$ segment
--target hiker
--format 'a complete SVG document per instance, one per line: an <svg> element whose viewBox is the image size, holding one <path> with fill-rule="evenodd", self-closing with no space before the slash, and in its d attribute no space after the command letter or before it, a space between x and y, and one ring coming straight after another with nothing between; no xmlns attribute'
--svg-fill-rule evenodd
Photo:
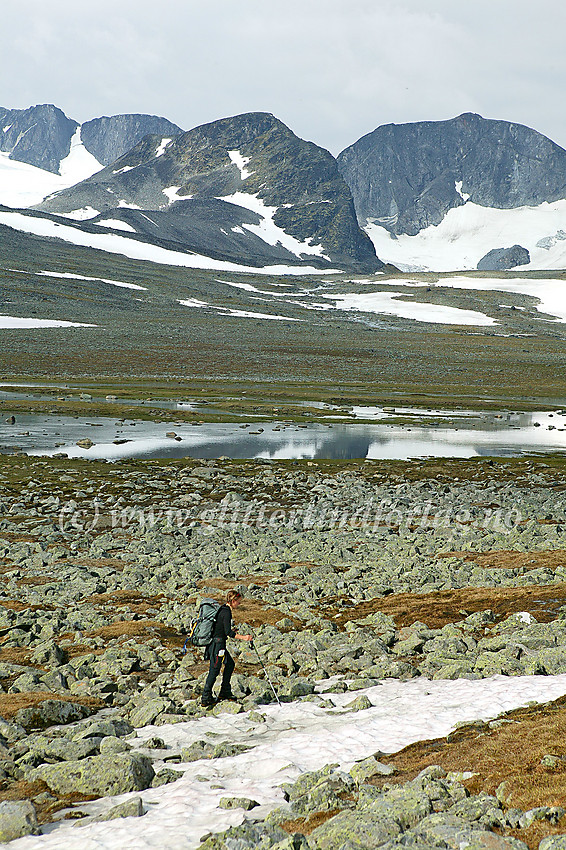
<svg viewBox="0 0 566 850"><path fill-rule="evenodd" d="M212 690L223 661L224 665L221 687L219 694L219 700L226 700L233 699L230 684L230 680L235 666L235 662L226 647L226 641L228 637L252 642L252 635L241 635L236 632L232 617L232 613L240 604L242 600L242 594L235 590L230 590L226 596L226 603L220 606L215 619L212 641L205 649L205 659L210 661L210 667L202 695L201 704L206 707L214 705L214 699Z"/></svg>

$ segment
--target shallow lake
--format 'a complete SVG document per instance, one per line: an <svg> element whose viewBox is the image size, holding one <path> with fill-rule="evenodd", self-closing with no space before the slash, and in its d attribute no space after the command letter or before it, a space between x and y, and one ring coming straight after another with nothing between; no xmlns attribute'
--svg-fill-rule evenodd
<svg viewBox="0 0 566 850"><path fill-rule="evenodd" d="M7 453L19 450L35 455L66 454L70 457L117 460L123 458L172 458L190 456L197 458L214 458L218 457L291 459L308 458L362 458L405 459L429 456L443 457L514 456L524 453L566 451L566 415L559 413L483 413L468 411L420 411L413 409L410 424L395 424L395 415L379 409L375 425L358 422L303 425L261 422L245 426L239 423L159 423L137 420L118 422L111 418L92 418L60 416L18 415L15 424L10 424L4 411L0 423L0 452ZM448 413L447 423L423 425L423 418L438 418ZM88 449L77 446L77 441L88 437L94 444ZM174 432L177 438L166 436L167 432Z"/></svg>

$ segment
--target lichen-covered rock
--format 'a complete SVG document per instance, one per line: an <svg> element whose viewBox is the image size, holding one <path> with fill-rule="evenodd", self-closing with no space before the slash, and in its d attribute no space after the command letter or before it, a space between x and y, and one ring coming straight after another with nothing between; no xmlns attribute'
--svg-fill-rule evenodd
<svg viewBox="0 0 566 850"><path fill-rule="evenodd" d="M113 807L95 819L102 822L116 819L132 817L141 817L144 813L143 801L141 797L133 797Z"/></svg>
<svg viewBox="0 0 566 850"><path fill-rule="evenodd" d="M77 761L41 766L32 771L30 778L43 780L55 794L66 794L74 792L106 796L146 789L150 786L155 774L150 759L139 754L121 754L113 756L94 756Z"/></svg>
<svg viewBox="0 0 566 850"><path fill-rule="evenodd" d="M407 829L415 825L429 814L432 809L431 801L425 793L408 786L399 786L383 793L373 786L363 784L360 788L356 811L370 811L373 815L396 821L402 829Z"/></svg>
<svg viewBox="0 0 566 850"><path fill-rule="evenodd" d="M373 705L369 698L364 694L363 694L351 701L350 703L346 704L345 708L350 711L360 711L368 709L373 707Z"/></svg>
<svg viewBox="0 0 566 850"><path fill-rule="evenodd" d="M281 828L263 823L256 823L249 821L245 821L240 825L214 835L209 835L203 842L201 838L200 850L257 850L267 850L278 846L280 842L286 842L291 837ZM303 843L291 844L290 848L299 848L305 844L303 839Z"/></svg>
<svg viewBox="0 0 566 850"><path fill-rule="evenodd" d="M222 797L218 804L219 808L228 809L239 808L248 811L258 806L258 802L249 798L241 797Z"/></svg>
<svg viewBox="0 0 566 850"><path fill-rule="evenodd" d="M313 830L309 838L310 843L318 850L360 850L372 850L381 846L401 833L401 828L395 820L381 817L370 811L361 812L343 811Z"/></svg>
<svg viewBox="0 0 566 850"><path fill-rule="evenodd" d="M354 784L352 779L347 775L334 773L323 778L307 792L293 799L291 805L293 811L298 814L306 816L312 812L331 811L351 807L352 803L349 796Z"/></svg>
<svg viewBox="0 0 566 850"><path fill-rule="evenodd" d="M137 728L151 724L160 713L168 711L173 708L173 703L167 699L158 697L150 700L142 704L132 711L130 715L130 720L133 726Z"/></svg>
<svg viewBox="0 0 566 850"><path fill-rule="evenodd" d="M164 768L157 773L151 783L151 787L155 788L175 781L183 776L183 772L168 768Z"/></svg>
<svg viewBox="0 0 566 850"><path fill-rule="evenodd" d="M42 729L52 725L64 724L80 720L98 710L81 704L59 700L45 700L37 705L18 710L13 719L28 731L36 729Z"/></svg>
<svg viewBox="0 0 566 850"><path fill-rule="evenodd" d="M349 773L358 784L362 784L367 779L377 774L382 775L393 775L397 770L391 765L384 764L378 761L375 757L372 756L354 764Z"/></svg>
<svg viewBox="0 0 566 850"><path fill-rule="evenodd" d="M451 850L460 850L464 847L468 850L527 850L527 845L515 838L501 836L495 833L482 829L478 823L470 823L449 813L431 814L418 823L411 831L411 836L432 845L447 847Z"/></svg>
<svg viewBox="0 0 566 850"><path fill-rule="evenodd" d="M5 801L0 803L0 843L7 843L18 838L38 832L38 828L36 814L33 804L29 801Z"/></svg>

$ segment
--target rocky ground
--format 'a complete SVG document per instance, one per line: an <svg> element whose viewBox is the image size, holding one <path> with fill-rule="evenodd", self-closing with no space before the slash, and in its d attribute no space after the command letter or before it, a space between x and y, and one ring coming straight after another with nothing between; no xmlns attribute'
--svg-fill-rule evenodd
<svg viewBox="0 0 566 850"><path fill-rule="evenodd" d="M82 817L80 802L168 783L179 775L166 766L154 771L151 747L136 747L136 728L186 721L204 715L199 700L207 668L200 650L182 647L199 598L241 587L246 599L238 611L239 629L254 628L256 649L235 647L234 701L217 704L212 713L252 711L274 699L266 672L282 700L326 700L313 690L355 692L387 678L482 678L497 674L566 674L566 464L562 458L415 462L198 461L105 463L3 456L0 507L0 841L31 832L57 817ZM520 809L512 803L505 771L486 770L470 785L464 771L474 771L479 754L461 751L461 761L442 768L397 754L377 763L369 760L347 777L329 768L288 788L290 809L205 842L205 847L459 847L538 847L544 850L566 846L550 833L566 833L566 764L563 743L564 705L554 708L556 736L536 752L535 764L554 776L545 793L520 796ZM169 755L173 763L231 755L230 746L207 744ZM475 727L472 737L491 742L492 729ZM115 817L144 813L135 800ZM158 738L152 744L164 761ZM549 728L542 712L538 726Z"/></svg>

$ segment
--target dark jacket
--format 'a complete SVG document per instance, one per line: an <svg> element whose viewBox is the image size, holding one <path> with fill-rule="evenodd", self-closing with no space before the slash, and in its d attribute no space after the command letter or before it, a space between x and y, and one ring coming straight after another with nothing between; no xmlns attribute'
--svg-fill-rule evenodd
<svg viewBox="0 0 566 850"><path fill-rule="evenodd" d="M230 608L226 603L219 608L213 633L213 640L221 642L221 648L226 648L226 640L228 636L234 638L236 634L235 626L232 620L232 613Z"/></svg>

